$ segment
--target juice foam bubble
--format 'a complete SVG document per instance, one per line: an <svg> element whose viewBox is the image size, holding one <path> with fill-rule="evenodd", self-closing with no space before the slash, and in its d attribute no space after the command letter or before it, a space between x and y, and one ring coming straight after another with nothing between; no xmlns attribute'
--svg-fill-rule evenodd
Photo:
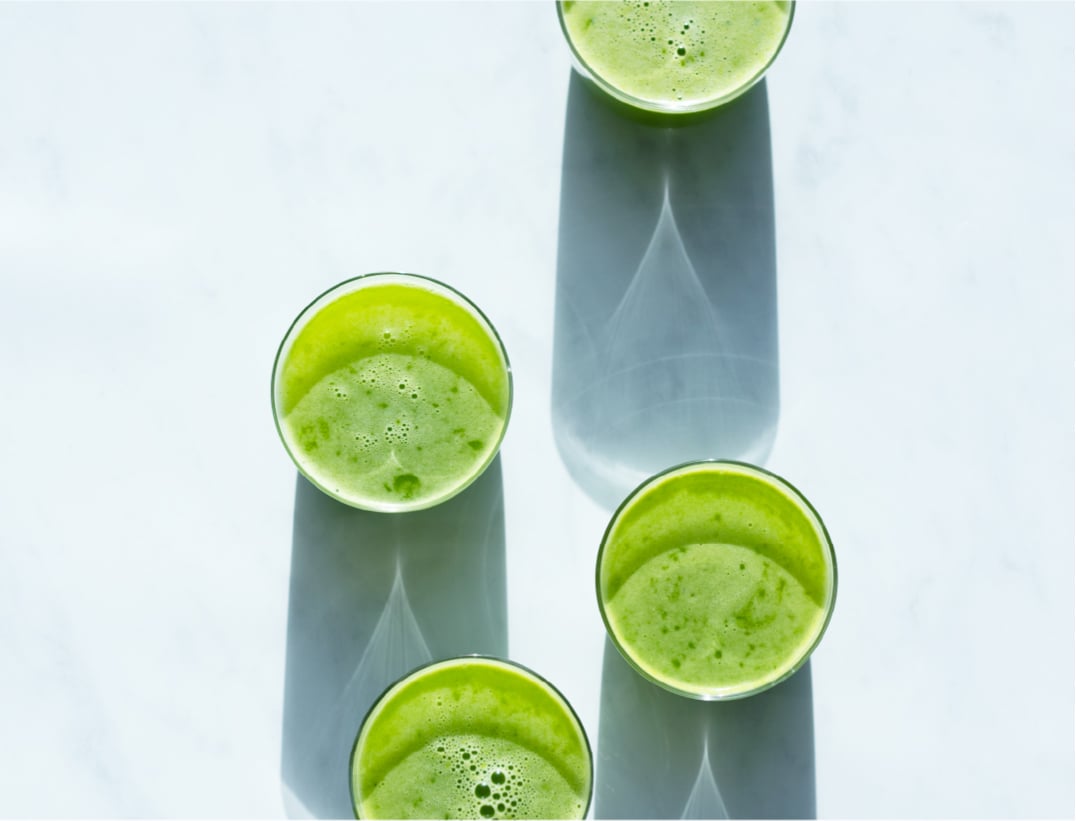
<svg viewBox="0 0 1076 821"><path fill-rule="evenodd" d="M352 761L352 789L358 815L363 817L540 818L582 818L588 806L591 784L589 748L580 724L562 697L541 680L516 666L490 659L468 658L439 663L419 671L391 689L371 711L358 737Z"/></svg>

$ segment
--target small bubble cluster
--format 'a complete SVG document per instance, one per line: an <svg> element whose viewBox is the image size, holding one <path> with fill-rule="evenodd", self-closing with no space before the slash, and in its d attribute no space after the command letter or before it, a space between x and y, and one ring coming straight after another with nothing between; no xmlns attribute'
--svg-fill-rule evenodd
<svg viewBox="0 0 1076 821"><path fill-rule="evenodd" d="M389 328L385 328L376 340L377 347L386 353L404 350L409 354L422 359L430 359L429 349L415 338L417 332L421 337L422 331L415 328L411 322L400 322Z"/></svg>
<svg viewBox="0 0 1076 821"><path fill-rule="evenodd" d="M366 431L361 431L354 434L354 438L360 451L368 451L377 447L380 441L378 437Z"/></svg>
<svg viewBox="0 0 1076 821"><path fill-rule="evenodd" d="M383 434L385 440L393 444L401 444L407 441L412 429L412 423L405 419L397 418L386 425Z"/></svg>
<svg viewBox="0 0 1076 821"><path fill-rule="evenodd" d="M675 4L664 3L659 0L637 2L623 4L621 14L628 31L635 35L643 43L650 42L660 49L660 55L683 67L706 55L702 43L707 30L698 25L693 17L683 17L678 22ZM683 99L683 95L675 86L670 90L677 94L678 99Z"/></svg>
<svg viewBox="0 0 1076 821"><path fill-rule="evenodd" d="M443 759L446 770L454 776L459 793L468 802L455 808L461 818L475 817L488 818L517 818L527 816L527 779L516 764L487 760L478 744L463 742L449 738L437 743L436 750Z"/></svg>
<svg viewBox="0 0 1076 821"><path fill-rule="evenodd" d="M393 394L398 394L404 402L393 401L392 407L403 412L384 422L383 427L376 429L368 425L353 429L352 436L356 448L361 454L373 451L383 443L393 446L405 445L418 426L410 417L410 408L417 408L424 400L423 387L411 373L411 362L404 369L390 359L373 358L367 360L361 370L349 369L353 381L352 390L357 386L360 399L380 411L388 411L391 403L386 400ZM344 401L351 396L347 385L329 381L328 388L331 395ZM397 338L387 331L383 340L388 342ZM439 412L437 403L432 403L435 412ZM379 397L386 398L375 401Z"/></svg>
<svg viewBox="0 0 1076 821"><path fill-rule="evenodd" d="M336 398L343 399L348 399L350 395L345 387L334 381L330 381L328 384L328 388Z"/></svg>

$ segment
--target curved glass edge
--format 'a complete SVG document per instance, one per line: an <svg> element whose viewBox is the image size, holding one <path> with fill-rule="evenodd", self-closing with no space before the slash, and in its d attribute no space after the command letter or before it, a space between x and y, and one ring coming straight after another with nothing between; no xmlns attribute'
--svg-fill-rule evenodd
<svg viewBox="0 0 1076 821"><path fill-rule="evenodd" d="M563 8L564 0L555 0L556 11L559 25L572 57L573 67L592 87L596 88L631 113L644 120L659 125L686 124L714 111L745 94L763 78L783 49L791 30L798 0L789 0L789 12L787 22L781 38L769 60L747 81L723 96L691 105L669 103L663 104L633 96L622 90L603 77L590 66L578 51L565 23Z"/></svg>
<svg viewBox="0 0 1076 821"><path fill-rule="evenodd" d="M782 476L750 463L734 460L709 459L680 463L665 469L645 479L625 497L613 514L603 534L597 555L595 573L596 595L599 611L608 636L624 660L646 680L674 694L702 701L730 701L750 697L770 689L787 680L802 668L818 646L830 623L836 600L838 580L837 562L832 540L821 516L802 492ZM686 473L707 466L733 466L762 477L768 481L788 490L810 515L820 534L828 553L831 582L823 620L814 639L797 660L778 676L751 689L725 692L701 692L680 688L648 672L621 643L608 618L601 588L601 575L602 561L609 538L622 513L638 496L653 484L682 472Z"/></svg>
<svg viewBox="0 0 1076 821"><path fill-rule="evenodd" d="M514 385L511 365L504 343L492 322L478 306L460 291L437 279L419 274L399 272L374 272L355 276L342 281L322 292L303 308L292 322L278 347L271 374L270 399L274 423L279 438L297 470L319 490L334 499L353 508L380 513L403 513L428 509L449 500L462 492L479 478L498 455L509 425L514 399ZM508 396L504 420L495 447L491 449L489 456L467 479L440 496L410 504L366 504L343 496L328 489L304 468L293 452L283 431L278 410L278 380L283 361L298 333L322 306L346 293L350 293L380 282L399 282L441 293L469 311L479 322L499 350L507 378Z"/></svg>
<svg viewBox="0 0 1076 821"><path fill-rule="evenodd" d="M584 726L571 703L558 688L542 675L521 663L495 656L480 654L468 654L424 663L404 674L387 686L373 702L362 720L349 756L347 774L353 812L356 819L361 819L360 804L355 794L354 774L356 757L368 723L377 712L379 705L410 680L434 668L461 665L472 662L484 662L504 667L519 672L535 680L559 700L571 717L583 741L587 756L588 768L587 800L579 821L587 817L593 800L594 788L594 761L592 747Z"/></svg>

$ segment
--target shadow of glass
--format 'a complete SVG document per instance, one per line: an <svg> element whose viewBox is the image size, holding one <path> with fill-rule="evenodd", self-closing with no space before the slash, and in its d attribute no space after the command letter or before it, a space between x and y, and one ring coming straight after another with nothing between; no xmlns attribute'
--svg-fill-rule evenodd
<svg viewBox="0 0 1076 821"><path fill-rule="evenodd" d="M774 215L768 108L765 82L709 117L677 128L660 127L627 116L605 102L573 71L569 87L562 172L555 312L552 409L557 445L571 476L596 501L611 508L646 477L673 464L703 458L734 458L762 465L772 448L778 417L778 367Z"/></svg>
<svg viewBox="0 0 1076 821"><path fill-rule="evenodd" d="M281 765L285 811L289 817L353 818L349 789L348 759L359 725L374 700L401 675L431 660L473 653L508 657L503 490L499 456L474 484L458 496L431 509L404 514L379 514L350 508L326 496L302 477L297 479L287 635Z"/></svg>
<svg viewBox="0 0 1076 821"><path fill-rule="evenodd" d="M595 818L813 818L816 813L812 692L809 662L787 681L756 696L729 702L701 702L676 695L656 686L635 672L607 639L604 654L595 783Z"/></svg>

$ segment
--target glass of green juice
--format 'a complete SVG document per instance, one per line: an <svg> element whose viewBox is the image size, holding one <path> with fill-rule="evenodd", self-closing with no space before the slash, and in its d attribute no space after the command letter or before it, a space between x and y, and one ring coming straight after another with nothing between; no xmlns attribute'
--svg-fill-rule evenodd
<svg viewBox="0 0 1076 821"><path fill-rule="evenodd" d="M369 710L357 735L350 762L350 781L353 806L357 818L515 818L584 819L589 808L592 791L593 758L585 731L569 703L553 685L521 664L484 656L466 656L432 663L413 671L388 688Z"/></svg>
<svg viewBox="0 0 1076 821"><path fill-rule="evenodd" d="M468 298L444 283L417 274L375 273L348 279L320 295L298 315L282 341L272 371L272 408L280 438L301 473L325 493L350 506L374 511L401 512L427 508L451 498L472 483L495 458L507 427L512 401L511 370L506 351L491 322Z"/></svg>
<svg viewBox="0 0 1076 821"><path fill-rule="evenodd" d="M818 644L830 620L836 593L837 574L834 550L822 520L806 498L786 480L757 466L733 461L701 461L675 466L644 481L619 507L606 530L598 553L596 579L600 611L611 639L626 660L644 677L674 693L702 700L725 700L750 696L780 683L801 667Z"/></svg>
<svg viewBox="0 0 1076 821"><path fill-rule="evenodd" d="M735 0L557 0L558 16L579 73L614 99L635 109L659 115L684 115L708 112L738 97L760 80L778 55L791 28L795 4L792 0L765 0L761 2Z"/></svg>

